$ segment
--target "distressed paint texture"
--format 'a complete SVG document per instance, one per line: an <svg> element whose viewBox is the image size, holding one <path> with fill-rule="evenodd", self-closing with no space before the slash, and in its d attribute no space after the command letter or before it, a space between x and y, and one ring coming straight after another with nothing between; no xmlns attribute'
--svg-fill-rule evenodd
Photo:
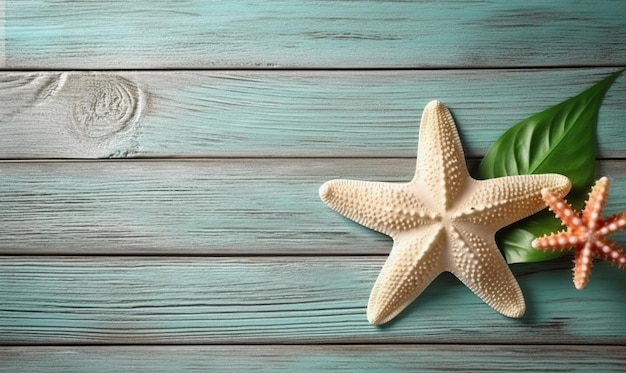
<svg viewBox="0 0 626 373"><path fill-rule="evenodd" d="M415 71L248 71L70 72L28 72L6 73L0 76L0 96L4 104L0 109L0 158L29 158L257 157L414 157L419 121L423 106L432 99L442 100L451 108L463 139L467 156L480 158L501 133L524 118L575 95L616 69L595 69L501 70ZM626 127L617 124L626 122L626 106L622 103L626 92L626 76L618 78L607 94L599 114L599 156L615 158L626 156L622 139L626 137ZM87 114L84 107L95 107L98 112Z"/></svg>
<svg viewBox="0 0 626 373"><path fill-rule="evenodd" d="M295 372L328 371L357 372L370 371L401 372L430 371L556 371L582 371L623 372L626 346L515 346L411 345L364 345L352 345L262 346L140 346L130 349L126 347L41 347L37 348L19 347L0 347L0 372L49 372L51 366L68 371L84 371L86 366L92 372L126 371L155 373L176 371L205 372L208 366L217 371Z"/></svg>
<svg viewBox="0 0 626 373"><path fill-rule="evenodd" d="M384 327L372 327L364 317L368 292L385 258L379 257L286 257L227 258L51 257L1 257L0 267L2 307L0 311L0 344L81 344L97 342L104 344L171 344L392 343L531 344L624 344L626 328L621 311L626 305L619 284L626 281L626 272L599 262L587 292L582 293L572 287L568 261L514 267L515 273L528 298L527 316L522 319L495 317L493 311L452 276L443 275L395 321Z"/></svg>
<svg viewBox="0 0 626 373"><path fill-rule="evenodd" d="M390 249L390 242L387 237L346 221L325 207L316 193L322 181L340 177L397 182L405 182L414 171L415 159L253 159L225 160L217 159L185 161L29 162L0 163L0 252L6 254L127 254L266 255L278 254L311 255L387 255ZM607 206L607 214L619 212L626 203L626 192L617 185L626 185L626 169L621 161L604 161L599 164L599 173L612 175L614 187ZM614 236L619 244L626 245L621 232Z"/></svg>
<svg viewBox="0 0 626 373"><path fill-rule="evenodd" d="M325 207L316 194L319 184L334 177L404 182L413 171L421 107L433 99L443 100L451 107L472 168L499 134L518 121L579 92L626 63L626 8L621 0L547 2L543 1L251 1L0 1L0 255L0 372L11 371L248 371L408 371L459 370L468 371L623 370L626 339L623 288L626 272L600 262L586 291L578 292L571 285L569 260L511 267L526 297L527 315L517 321L498 316L450 275L442 274L400 318L378 329L366 323L367 296L391 244L387 237L348 223ZM613 187L606 213L621 211L626 204L626 78L621 77L608 92L599 116L599 174L610 176ZM613 236L619 245L626 245L625 233Z"/></svg>
<svg viewBox="0 0 626 373"><path fill-rule="evenodd" d="M106 2L40 2L8 1L6 14L7 64L10 68L70 68L78 66L89 69L146 68L300 68L495 67L622 65L626 62L626 22L622 0L604 0L591 3L570 0L557 3L536 0L508 2L474 1L470 2L446 1L405 2L401 1L282 1L262 2L248 0L175 2L158 0L147 6L143 3L122 1Z"/></svg>

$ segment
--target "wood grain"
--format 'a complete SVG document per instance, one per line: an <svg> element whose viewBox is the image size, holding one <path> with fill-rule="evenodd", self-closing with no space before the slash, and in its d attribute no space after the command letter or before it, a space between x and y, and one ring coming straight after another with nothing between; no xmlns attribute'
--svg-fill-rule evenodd
<svg viewBox="0 0 626 373"><path fill-rule="evenodd" d="M481 156L497 137L520 120L577 94L609 74L616 69L552 69L544 70L350 71L247 71L89 72L0 72L0 94L3 104L0 108L0 158L25 159L52 158L210 157L415 157L421 110L430 100L439 99L448 105L455 116L468 156ZM626 82L625 75L614 83L601 107L598 128L600 157L626 157L622 139L626 137Z"/></svg>
<svg viewBox="0 0 626 373"><path fill-rule="evenodd" d="M349 178L384 181L408 181L414 173L415 159L219 159L187 161L162 161L56 162L0 163L0 254L160 254L242 255L313 254L319 255L356 254L386 254L392 246L389 238L353 223L330 210L318 198L318 188L323 182L335 178ZM597 174L610 176L613 184L606 214L622 211L626 201L626 164L620 161L602 161ZM625 237L617 234L618 243L626 243Z"/></svg>
<svg viewBox="0 0 626 373"><path fill-rule="evenodd" d="M569 0L556 3L535 0L522 2L484 2L434 1L412 2L384 1L281 1L261 2L248 0L172 2L168 0L154 0L147 7L144 3L123 1L93 2L42 2L6 1L6 69L65 69L242 68L287 68L456 67L601 66L626 64L626 11L621 0L599 0L592 3Z"/></svg>
<svg viewBox="0 0 626 373"><path fill-rule="evenodd" d="M6 39L5 28L6 14L5 9L6 5L6 1L2 0L0 3L0 69L6 68Z"/></svg>
<svg viewBox="0 0 626 373"><path fill-rule="evenodd" d="M470 346L444 345L374 345L240 346L180 346L66 347L0 347L0 372L34 372L66 371L77 372L124 371L157 373L178 371L193 372L204 372L208 371L231 372L253 371L260 372L329 372L333 371L350 372L378 371L391 372L440 372L444 371L487 372L516 371L521 372L582 371L622 372L626 361L626 346L540 346L482 345Z"/></svg>
<svg viewBox="0 0 626 373"><path fill-rule="evenodd" d="M493 311L449 274L441 275L402 316L382 328L368 325L364 314L368 295L391 244L389 239L348 221L326 208L316 195L318 186L327 179L343 177L404 182L413 174L420 111L431 99L443 100L452 110L473 164L503 131L527 116L574 95L626 64L626 8L621 0L547 2L539 0L513 1L249 1L0 1L0 200L0 311L0 372L99 371L519 371L572 370L622 371L626 363L626 325L624 321L626 272L598 262L585 292L573 289L569 259L512 267L526 296L528 314L521 320L506 319ZM609 175L613 183L607 214L626 207L626 126L626 77L618 78L602 105L598 130L600 175ZM66 159L131 158L123 161L83 161ZM626 233L614 237L624 247Z"/></svg>
<svg viewBox="0 0 626 373"><path fill-rule="evenodd" d="M381 257L336 257L177 258L91 257L0 257L0 344L149 344L352 343L567 344L626 344L626 325L623 310L626 305L621 286L626 280L626 272L601 263L595 266L591 282L584 292L576 290L571 281L571 261L513 266L514 271L526 296L527 314L521 319L509 319L496 313L449 274L442 275L399 317L382 328L366 323L365 308L371 287L385 258Z"/></svg>

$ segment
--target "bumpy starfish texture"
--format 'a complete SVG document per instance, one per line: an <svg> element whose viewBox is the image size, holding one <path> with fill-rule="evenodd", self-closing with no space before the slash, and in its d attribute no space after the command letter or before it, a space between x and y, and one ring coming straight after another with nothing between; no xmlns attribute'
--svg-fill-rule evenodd
<svg viewBox="0 0 626 373"><path fill-rule="evenodd" d="M565 195L570 189L569 179L562 175L552 174L512 176L486 180L476 180L470 177L465 162L463 150L453 118L447 108L439 101L432 101L425 107L420 127L416 172L412 181L405 183L393 183L347 180L331 180L320 187L320 196L327 205L341 214L363 225L392 237L394 245L373 287L368 304L367 315L370 324L381 324L390 321L407 306L443 271L451 272L488 305L508 317L522 317L525 311L524 298L517 282L496 245L494 236L496 231L545 207L541 198L541 189L547 188L558 195Z"/></svg>
<svg viewBox="0 0 626 373"><path fill-rule="evenodd" d="M608 194L609 182L606 177L602 177L596 182L591 191L582 213L578 214L566 200L546 189L542 190L542 195L547 205L564 224L568 228L561 232L535 239L532 244L537 249L563 250L574 248L574 260L573 279L575 287L580 290L585 288L588 283L592 268L592 261L594 255L614 264L621 268L626 267L626 253L612 242L606 240L606 236L626 227L626 212L614 215L603 220L601 218Z"/></svg>

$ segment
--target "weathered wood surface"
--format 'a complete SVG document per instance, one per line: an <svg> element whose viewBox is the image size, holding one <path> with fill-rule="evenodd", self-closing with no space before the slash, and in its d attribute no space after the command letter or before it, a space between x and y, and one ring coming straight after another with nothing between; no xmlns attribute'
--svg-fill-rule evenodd
<svg viewBox="0 0 626 373"><path fill-rule="evenodd" d="M396 320L382 327L375 327L367 323L365 312L368 295L385 257L275 257L232 258L38 257L2 257L0 261L0 344L169 344L396 343L523 344L626 344L626 298L622 296L626 272L602 263L596 265L589 286L583 291L576 290L572 284L570 261L513 266L514 271L526 296L527 313L523 319L510 319L497 314L451 275L442 275Z"/></svg>
<svg viewBox="0 0 626 373"><path fill-rule="evenodd" d="M147 3L119 1L104 2L86 1L70 2L6 1L4 29L6 40L4 44L5 67L15 69L213 68L340 67L424 67L557 66L626 65L626 20L623 0L602 0L591 2L569 1L551 2L536 0L520 2L492 2L425 1L421 2L373 1L211 1L198 0L181 2L158 0Z"/></svg>
<svg viewBox="0 0 626 373"><path fill-rule="evenodd" d="M0 125L0 255L0 371L177 371L181 370L280 371L415 371L457 370L468 371L622 370L626 363L625 271L598 263L585 292L573 289L569 260L513 267L527 299L528 314L518 321L499 316L449 274L443 275L398 319L381 328L366 324L366 299L391 244L389 239L343 219L320 203L316 189L327 179L341 177L395 181L408 180L413 173L420 113L428 101L439 98L451 107L473 164L505 129L529 115L568 98L626 64L626 8L621 0L545 2L375 1L153 1L149 2L0 1L0 70ZM623 211L626 204L626 105L626 77L620 77L609 91L599 115L599 175L609 175L614 183L607 212ZM71 160L65 158L133 158L119 161ZM626 234L616 235L619 244L626 245Z"/></svg>
<svg viewBox="0 0 626 373"><path fill-rule="evenodd" d="M518 121L579 93L616 69L598 69L394 71L220 71L116 72L13 72L0 75L0 94L3 104L0 108L0 158L185 157L413 157L416 153L417 135L422 108L432 99L439 99L450 107L458 123L468 156L481 156L497 137ZM601 108L598 129L600 157L625 157L626 119L626 75L619 78L610 89Z"/></svg>
<svg viewBox="0 0 626 373"><path fill-rule="evenodd" d="M0 348L0 372L43 372L60 371L83 372L119 372L124 371L157 373L181 371L190 372L206 372L209 367L214 371L225 372L329 372L333 371L350 372L374 371L379 372L449 372L453 371L470 372L529 372L580 371L623 372L626 361L626 346L535 346L487 345L466 346L460 345L405 345L251 346L174 346L170 347L150 346L96 347L18 347Z"/></svg>
<svg viewBox="0 0 626 373"><path fill-rule="evenodd" d="M293 254L339 255L387 254L392 246L389 238L347 220L327 208L318 197L318 189L323 182L335 178L350 178L383 181L409 181L414 173L415 159L299 159L233 159L177 161L33 162L0 163L0 254L148 254L255 255ZM601 161L597 175L610 175L613 185L606 214L622 211L626 205L626 167L623 161Z"/></svg>

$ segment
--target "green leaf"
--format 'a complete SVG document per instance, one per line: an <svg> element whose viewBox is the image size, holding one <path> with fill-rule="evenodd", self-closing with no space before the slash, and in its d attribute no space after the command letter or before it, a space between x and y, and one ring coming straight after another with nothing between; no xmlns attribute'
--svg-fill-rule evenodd
<svg viewBox="0 0 626 373"><path fill-rule="evenodd" d="M581 205L595 178L595 162L596 128L598 112L605 94L615 80L624 70L621 70L609 76L578 95L528 118L510 128L491 147L478 167L477 177L483 179L524 174L558 173L566 176L572 181L572 189L567 199L577 208ZM496 236L499 245L509 263L544 261L559 256L564 252L539 251L532 248L531 243L534 238L562 229L560 222L545 210L503 229Z"/></svg>

